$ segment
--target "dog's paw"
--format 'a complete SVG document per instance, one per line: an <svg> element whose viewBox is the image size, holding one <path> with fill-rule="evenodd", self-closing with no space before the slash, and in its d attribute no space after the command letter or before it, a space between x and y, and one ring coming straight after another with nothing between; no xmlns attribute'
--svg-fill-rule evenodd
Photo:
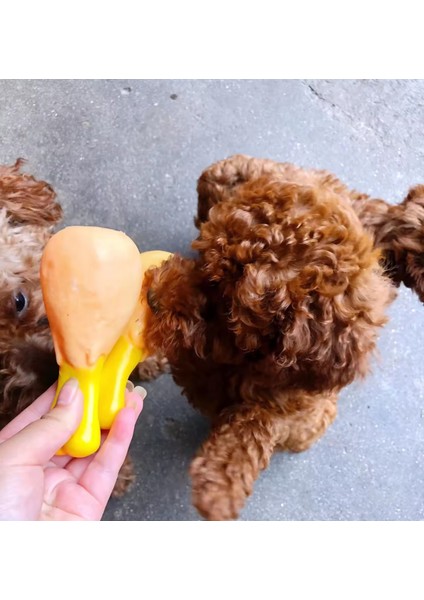
<svg viewBox="0 0 424 600"><path fill-rule="evenodd" d="M237 519L246 499L246 494L237 477L233 478L229 472L228 465L220 464L212 464L203 457L197 457L193 462L190 469L190 473L192 480L192 498L193 504L203 518L209 520L216 521Z"/></svg>
<svg viewBox="0 0 424 600"><path fill-rule="evenodd" d="M139 364L136 372L139 380L142 381L150 381L156 378L163 373L169 373L170 371L169 363L165 357L157 356L147 357L142 363Z"/></svg>

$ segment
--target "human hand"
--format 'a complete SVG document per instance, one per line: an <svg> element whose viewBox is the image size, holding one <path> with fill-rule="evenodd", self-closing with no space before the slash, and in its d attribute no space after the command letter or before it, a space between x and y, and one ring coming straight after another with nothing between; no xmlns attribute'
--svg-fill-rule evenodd
<svg viewBox="0 0 424 600"><path fill-rule="evenodd" d="M0 431L0 520L100 520L113 489L120 469L126 456L134 431L135 424L142 409L145 390L138 388L134 391L126 391L126 407L119 412L110 431L97 452L85 458L76 458L55 455L76 429L81 421L83 410L83 397L76 380L71 380L61 389L56 406L50 410L54 397L56 386L52 386L31 405Z"/></svg>

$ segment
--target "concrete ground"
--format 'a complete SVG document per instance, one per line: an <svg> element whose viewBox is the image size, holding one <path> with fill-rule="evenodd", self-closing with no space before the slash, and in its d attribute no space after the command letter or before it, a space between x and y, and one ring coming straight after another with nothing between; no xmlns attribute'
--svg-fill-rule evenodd
<svg viewBox="0 0 424 600"><path fill-rule="evenodd" d="M212 162L237 152L331 170L348 184L370 194L398 202L412 185L424 181L424 81L408 80L252 80L124 80L0 81L0 163L11 163L19 155L29 159L27 169L52 183L65 210L65 224L93 224L125 230L138 243L140 250L159 248L187 253L195 231L192 220L196 205L196 180L202 170ZM352 385L341 394L337 421L311 450L299 455L277 454L259 481L240 518L247 520L421 520L424 516L424 375L421 364L424 347L424 307L404 288L391 310L391 321L380 336L380 361L375 361L373 373L364 383ZM208 431L207 422L190 408L168 375L147 385L149 395L132 446L138 481L125 498L110 501L104 518L108 520L195 520L199 518L190 501L190 484L187 471L192 456Z"/></svg>

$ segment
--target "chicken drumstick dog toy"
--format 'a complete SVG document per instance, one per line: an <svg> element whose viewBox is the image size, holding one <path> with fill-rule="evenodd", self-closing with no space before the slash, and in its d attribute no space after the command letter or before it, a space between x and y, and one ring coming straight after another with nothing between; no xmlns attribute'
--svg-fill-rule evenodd
<svg viewBox="0 0 424 600"><path fill-rule="evenodd" d="M43 296L52 334L59 371L58 387L56 397L66 381L73 377L77 379L84 396L84 413L79 427L60 452L75 457L88 456L97 450L100 444L101 429L109 429L118 411L123 407L126 381L132 370L147 355L143 345L143 335L146 312L146 303L142 293L143 274L148 267L158 265L169 257L169 253L159 251L140 254L134 242L122 232L99 227L74 226L65 228L52 236L46 246L42 257L40 275Z"/></svg>

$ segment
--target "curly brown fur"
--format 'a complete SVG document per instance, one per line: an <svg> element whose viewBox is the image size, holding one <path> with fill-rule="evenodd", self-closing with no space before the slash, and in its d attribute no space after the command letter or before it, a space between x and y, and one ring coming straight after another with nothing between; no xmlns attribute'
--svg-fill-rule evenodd
<svg viewBox="0 0 424 600"><path fill-rule="evenodd" d="M350 189L332 174L324 170L304 169L289 163L280 163L267 159L258 159L243 155L236 155L213 165L203 173L198 182L198 192L199 198L198 215L195 222L198 227L206 220L211 207L217 203L229 198L237 186L263 176L305 185L323 186L349 199L363 226L373 236L375 245L382 250L381 261L387 274L397 286L401 283L415 291L422 302L424 302L424 185L419 185L411 189L402 203L394 205L387 202Z"/></svg>
<svg viewBox="0 0 424 600"><path fill-rule="evenodd" d="M238 157L210 166L199 179L198 236L192 247L200 253L194 261L175 256L159 269L148 273L145 283L151 308L147 330L147 341L151 349L159 348L169 359L174 380L182 387L191 404L213 419L212 431L191 467L194 503L202 515L210 519L229 519L237 516L260 471L266 467L275 447L299 452L318 439L335 417L337 393L356 378L366 375L379 330L386 322L385 309L395 296L395 290L379 264L380 254L358 219L346 188L333 176L319 172L307 172L288 165L275 170L272 161L243 162L249 173L241 173Z"/></svg>

